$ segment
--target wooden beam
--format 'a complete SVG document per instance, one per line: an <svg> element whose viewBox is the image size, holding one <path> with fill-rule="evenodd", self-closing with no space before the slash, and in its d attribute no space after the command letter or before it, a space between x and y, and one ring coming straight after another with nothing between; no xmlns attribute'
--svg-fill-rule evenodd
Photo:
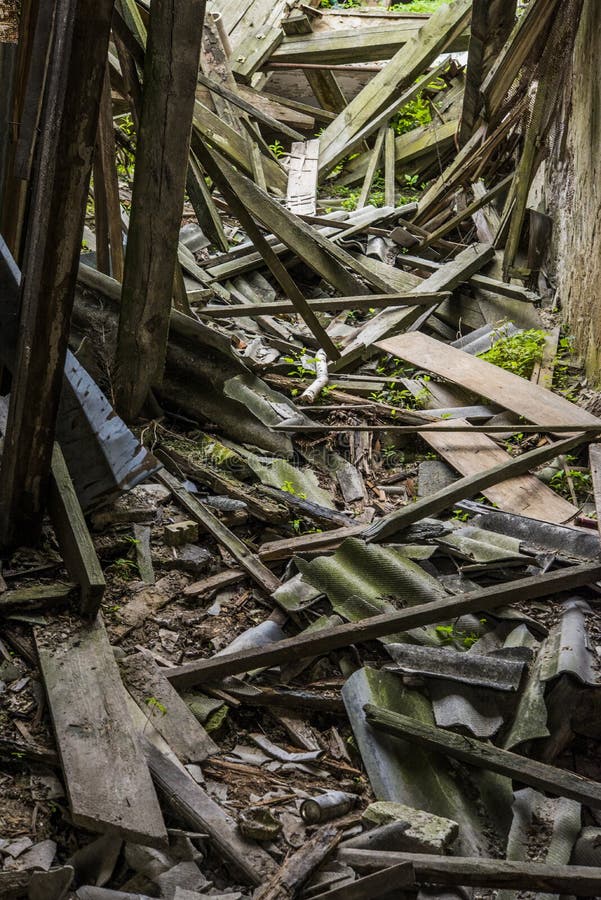
<svg viewBox="0 0 601 900"><path fill-rule="evenodd" d="M317 176L318 172L319 148L319 138L307 141L297 141L292 144L289 160L288 183L286 201L286 208L297 215L316 215Z"/></svg>
<svg viewBox="0 0 601 900"><path fill-rule="evenodd" d="M101 566L60 447L55 443L52 456L51 479L49 499L49 511L60 551L70 576L80 587L80 608L83 615L92 618L97 614L104 594L106 584Z"/></svg>
<svg viewBox="0 0 601 900"><path fill-rule="evenodd" d="M517 0L474 0L470 28L470 34L461 123L458 138L459 143L462 147L475 132L482 103L481 87L483 82L507 40L515 23Z"/></svg>
<svg viewBox="0 0 601 900"><path fill-rule="evenodd" d="M425 517L435 514L449 508L456 502L467 499L487 488L507 479L524 474L539 465L585 442L588 438L583 433L570 438L543 446L527 452L516 458L511 457L501 463L481 472L455 480L452 484L405 507L388 514L378 520L366 530L365 535L369 541L381 540L403 529Z"/></svg>
<svg viewBox="0 0 601 900"><path fill-rule="evenodd" d="M532 862L517 862L499 859L484 859L477 857L455 857L385 851L378 851L341 848L338 853L338 860L361 870L381 870L386 871L387 867L409 863L413 865L415 879L418 884L436 884L493 888L522 891L538 891L547 893L596 897L601 896L601 875L598 868L583 866L563 866Z"/></svg>
<svg viewBox="0 0 601 900"><path fill-rule="evenodd" d="M480 589L452 598L446 598L404 609L392 614L383 614L358 622L284 639L268 646L196 661L165 671L166 676L178 690L185 689L203 683L220 680L228 676L250 671L256 668L269 667L295 660L316 656L356 643L361 643L413 628L449 620L470 612L483 612L518 600L535 599L596 582L601 576L601 563L593 563L551 573L518 579L510 583Z"/></svg>
<svg viewBox="0 0 601 900"><path fill-rule="evenodd" d="M419 294L412 293L376 295L364 295L353 297L334 297L325 299L307 300L308 307L316 312L331 312L356 309L367 310L375 308L387 308L393 306L421 306L441 302L451 296L450 291ZM229 306L214 306L196 310L198 315L210 318L232 318L249 316L251 318L267 314L291 314L297 311L292 301L274 301L274 302L254 304L233 304Z"/></svg>
<svg viewBox="0 0 601 900"><path fill-rule="evenodd" d="M157 474L157 478L170 490L176 499L192 518L200 524L228 550L241 566L265 592L271 593L280 586L280 581L237 536L232 533L205 505L186 490L179 481L163 469Z"/></svg>
<svg viewBox="0 0 601 900"><path fill-rule="evenodd" d="M142 736L142 741L148 764L157 787L177 816L196 832L207 833L218 852L239 873L246 883L257 885L263 883L277 868L276 864L268 853L256 843L241 836L235 822L180 765Z"/></svg>
<svg viewBox="0 0 601 900"><path fill-rule="evenodd" d="M131 421L139 414L152 386L161 382L164 368L179 231L181 222L200 49L205 0L166 0L151 7L144 71L143 101L137 147L136 162L117 342L116 367L116 393L118 410L125 419Z"/></svg>
<svg viewBox="0 0 601 900"><path fill-rule="evenodd" d="M35 542L40 533L43 507L46 497L74 296L86 201L108 45L113 0L60 0L55 13L55 32L40 132L36 174L21 286L21 314L17 354L0 475L0 543L4 546Z"/></svg>
<svg viewBox="0 0 601 900"><path fill-rule="evenodd" d="M372 704L367 704L364 708L368 724L377 730L425 748L462 761L470 765L507 776L519 784L525 784L559 797L567 797L592 808L601 808L601 783L565 770L520 755L473 738L421 722L412 717L399 714Z"/></svg>
<svg viewBox="0 0 601 900"><path fill-rule="evenodd" d="M167 845L167 836L159 805L127 708L127 697L102 620L99 616L93 623L65 619L34 630L41 672L47 695L74 824L93 831L112 832L137 843L160 847Z"/></svg>
<svg viewBox="0 0 601 900"><path fill-rule="evenodd" d="M276 218L278 209L283 219L283 227L288 234L301 224L306 228L310 227L273 201L269 195L239 173L222 158L220 159L207 148L198 148L202 164L219 187L228 204L247 232L257 250L285 293L291 300L307 326L330 359L338 359L340 353L315 314L308 305L306 299L289 273L255 223L253 215L265 222L271 217L264 210L271 208ZM346 285L358 285L347 272L325 253L318 248L319 264L326 267Z"/></svg>
<svg viewBox="0 0 601 900"><path fill-rule="evenodd" d="M154 727L169 745L171 749L182 763L201 763L218 750L216 745L179 695L165 677L164 671L158 668L150 653L139 652L122 659L119 664L128 691Z"/></svg>

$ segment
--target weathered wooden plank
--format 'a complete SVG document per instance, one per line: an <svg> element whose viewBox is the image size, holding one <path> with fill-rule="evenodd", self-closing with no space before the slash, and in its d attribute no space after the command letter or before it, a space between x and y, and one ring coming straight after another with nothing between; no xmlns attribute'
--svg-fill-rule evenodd
<svg viewBox="0 0 601 900"><path fill-rule="evenodd" d="M223 98L250 115L259 122L261 122L269 128L290 138L294 141L302 141L304 136L285 124L269 115L258 107L249 102L242 96L238 93L229 89L212 78L206 76L199 72L197 76L198 82L210 90L209 91Z"/></svg>
<svg viewBox="0 0 601 900"><path fill-rule="evenodd" d="M286 206L289 210L297 215L315 215L319 153L319 138L306 141L297 141L292 144L289 160L289 167Z"/></svg>
<svg viewBox="0 0 601 900"><path fill-rule="evenodd" d="M376 137L373 148L370 153L360 194L357 203L357 208L361 209L367 204L372 187L376 172L379 168L385 139L387 131L386 126L382 125Z"/></svg>
<svg viewBox="0 0 601 900"><path fill-rule="evenodd" d="M494 505L504 510L544 521L559 523L565 522L577 514L576 508L533 475L525 474L508 479L484 489L483 493ZM508 462L512 457L485 433L474 433L473 427L465 432L448 432L450 423L444 421L440 426L440 433L430 430L422 433L423 439L446 461L466 477L475 476L489 468ZM462 424L460 419L452 425Z"/></svg>
<svg viewBox="0 0 601 900"><path fill-rule="evenodd" d="M242 837L234 820L224 812L218 804L173 760L143 737L144 752L155 783L169 805L195 832L208 833L219 855L225 858L249 884L259 885L278 868L271 856L257 844Z"/></svg>
<svg viewBox="0 0 601 900"><path fill-rule="evenodd" d="M510 174L465 207L462 211L451 218L421 241L420 248L428 246L445 236L451 231L487 204L510 185L514 176Z"/></svg>
<svg viewBox="0 0 601 900"><path fill-rule="evenodd" d="M454 4L441 6L422 27L414 38L401 48L384 67L348 105L338 118L327 127L321 136L320 176L324 175L344 157L347 146L362 128L389 103L394 93L399 92L416 80L446 47L463 31L469 20L472 0L456 0Z"/></svg>
<svg viewBox="0 0 601 900"><path fill-rule="evenodd" d="M439 752L472 765L507 776L519 783L528 785L556 796L567 797L594 808L601 808L601 783L579 775L497 747L491 744L446 730L368 703L364 708L367 721L373 728L425 748Z"/></svg>
<svg viewBox="0 0 601 900"><path fill-rule="evenodd" d="M155 846L166 846L167 836L158 801L126 707L126 695L102 620L99 616L93 623L84 623L65 619L35 630L35 640L47 695L74 823L94 831L113 832L135 842Z"/></svg>
<svg viewBox="0 0 601 900"><path fill-rule="evenodd" d="M601 577L601 563L591 563L551 573L518 579L513 582L477 590L452 598L446 598L403 609L396 613L379 615L359 622L299 635L276 642L268 646L196 661L168 670L165 674L178 690L264 667L268 667L329 652L334 649L371 640L424 625L450 620L469 612L482 612L520 600L540 598L595 582Z"/></svg>
<svg viewBox="0 0 601 900"><path fill-rule="evenodd" d="M229 551L239 564L255 581L266 593L271 593L280 586L280 581L237 536L232 533L208 508L185 489L178 480L162 469L156 477L169 489L180 504L190 515L206 529Z"/></svg>
<svg viewBox="0 0 601 900"><path fill-rule="evenodd" d="M591 478L593 490L595 506L597 514L597 524L601 536L601 443L591 443L589 446L589 459Z"/></svg>
<svg viewBox="0 0 601 900"><path fill-rule="evenodd" d="M99 609L106 585L102 569L60 447L55 443L52 456L51 477L49 499L49 511L62 556L70 576L80 587L80 607L83 615L91 618L95 616Z"/></svg>
<svg viewBox="0 0 601 900"><path fill-rule="evenodd" d="M515 23L517 0L474 0L470 28L470 35L461 123L458 137L460 146L465 144L475 131L482 103L481 86L491 67L495 62Z"/></svg>
<svg viewBox="0 0 601 900"><path fill-rule="evenodd" d="M572 403L565 398L483 360L420 333L403 334L377 343L379 349L429 371L478 395L486 398L525 418L532 423L541 425L563 423L576 426L580 424L600 425L601 419ZM430 279L422 283L430 288Z"/></svg>
<svg viewBox="0 0 601 900"><path fill-rule="evenodd" d="M445 291L420 294L412 293L376 295L365 295L353 297L334 297L325 299L307 300L309 307L316 312L334 312L342 310L382 308L387 308L391 306L418 306L431 305L449 298L450 293ZM196 311L199 315L211 318L233 318L249 316L251 318L267 314L288 314L296 312L294 304L290 301L275 301L267 303L247 304L233 304L229 306L208 306Z"/></svg>
<svg viewBox="0 0 601 900"><path fill-rule="evenodd" d="M329 358L335 359L339 357L340 353L315 314L308 305L306 299L289 273L255 223L253 213L260 219L264 220L269 217L264 210L271 208L283 215L283 226L290 234L290 226L293 225L292 233L298 234L298 222L307 228L302 221L274 202L269 195L239 173L224 160L220 159L207 148L198 148L204 167L219 186L231 209L237 216L269 269L292 302L321 347ZM329 271L334 273L333 277L340 277L345 283L358 284L335 260L317 247L320 263L327 266ZM249 205L253 202L240 195L245 188L247 195L255 200L254 209ZM276 212L272 218L277 217Z"/></svg>
<svg viewBox="0 0 601 900"><path fill-rule="evenodd" d="M464 857L438 856L420 853L414 854L391 851L378 851L341 848L338 853L338 860L361 870L379 870L409 862L413 865L416 883L421 884L437 884L508 889L522 891L543 891L547 893L598 897L601 892L601 876L598 869L584 866L558 866L532 862L516 862L507 860Z"/></svg>
<svg viewBox="0 0 601 900"><path fill-rule="evenodd" d="M163 375L177 252L177 243L181 222L200 49L205 0L171 0L151 7L145 62L143 99L137 147L131 214L123 281L116 354L116 394L118 410L130 421L139 414L153 384L160 383Z"/></svg>
<svg viewBox="0 0 601 900"><path fill-rule="evenodd" d="M6 546L35 542L41 530L43 505L46 497L68 339L88 187L92 163L99 104L107 53L113 0L80 0L77 4L64 0L55 10L55 27L46 86L46 99L41 120L36 172L25 251L24 274L21 284L21 316L4 451L0 471L0 542Z"/></svg>
<svg viewBox="0 0 601 900"><path fill-rule="evenodd" d="M586 435L579 434L572 437L531 450L518 457L509 457L499 464L470 476L466 476L455 481L450 485L401 509L388 514L377 521L366 530L365 535L368 540L381 540L418 521L422 518L435 514L449 508L456 502L467 499L477 493L508 478L521 475L562 453L574 448L587 440Z"/></svg>
<svg viewBox="0 0 601 900"><path fill-rule="evenodd" d="M332 852L340 841L342 833L335 825L330 823L319 829L298 849L287 857L278 871L255 892L254 900L280 900L284 897L294 897L298 895L303 886L316 868L321 865Z"/></svg>
<svg viewBox="0 0 601 900"><path fill-rule="evenodd" d="M128 691L142 710L182 763L200 763L216 752L218 748L155 663L150 654L140 653L123 658L119 664Z"/></svg>
<svg viewBox="0 0 601 900"><path fill-rule="evenodd" d="M58 582L50 585L45 584L3 591L0 595L0 616L7 616L16 613L43 611L56 609L61 607L77 596L77 588L75 584Z"/></svg>

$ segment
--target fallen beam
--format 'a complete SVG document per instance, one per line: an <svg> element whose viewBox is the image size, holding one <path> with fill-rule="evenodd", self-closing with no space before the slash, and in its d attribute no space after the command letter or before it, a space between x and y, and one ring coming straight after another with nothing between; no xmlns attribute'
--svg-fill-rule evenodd
<svg viewBox="0 0 601 900"><path fill-rule="evenodd" d="M453 619L468 612L485 611L519 600L534 599L593 583L601 577L601 563L591 563L552 573L519 579L509 584L498 585L470 592L456 598L442 599L401 610L396 613L378 615L359 622L343 625L313 633L303 634L275 642L268 646L196 661L165 671L166 676L177 689L183 689L207 682L220 680L228 676L318 655L356 643L362 643L409 629Z"/></svg>
<svg viewBox="0 0 601 900"><path fill-rule="evenodd" d="M601 895L601 871L597 868L582 866L557 866L533 862L518 862L496 859L484 859L476 857L456 857L406 853L391 851L378 851L341 848L337 856L338 860L361 870L379 870L409 862L413 864L415 879L418 884L436 884L510 889L515 890L541 891L557 894L597 897Z"/></svg>
<svg viewBox="0 0 601 900"><path fill-rule="evenodd" d="M538 761L473 738L421 722L412 717L399 714L372 704L367 704L364 708L368 724L377 730L425 748L465 762L470 765L507 776L519 783L528 785L556 796L567 797L590 807L601 808L601 783Z"/></svg>
<svg viewBox="0 0 601 900"><path fill-rule="evenodd" d="M335 312L343 310L386 308L393 306L415 306L430 305L441 302L451 296L450 292L443 291L420 294L408 293L373 295L366 295L307 300L308 307L315 312ZM234 304L230 306L221 306L205 307L196 311L201 317L216 318L245 317L256 317L267 314L292 314L298 311L291 301L281 301L255 304Z"/></svg>

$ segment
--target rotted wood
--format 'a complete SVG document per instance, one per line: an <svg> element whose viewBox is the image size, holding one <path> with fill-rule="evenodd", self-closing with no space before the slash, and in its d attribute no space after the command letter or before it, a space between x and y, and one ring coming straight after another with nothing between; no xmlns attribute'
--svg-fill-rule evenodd
<svg viewBox="0 0 601 900"><path fill-rule="evenodd" d="M74 823L93 831L112 832L132 841L158 847L167 845L167 836L159 804L127 710L127 697L102 620L99 616L93 623L63 619L34 631L41 672L46 690Z"/></svg>
<svg viewBox="0 0 601 900"><path fill-rule="evenodd" d="M253 894L253 900L285 900L297 897L300 891L315 869L324 862L334 850L341 839L342 833L334 824L328 824L317 831L312 837L305 841L302 847L287 858L279 870L262 886Z"/></svg>
<svg viewBox="0 0 601 900"><path fill-rule="evenodd" d="M476 857L462 857L440 856L419 853L415 854L392 851L378 851L341 848L338 853L339 861L363 871L381 870L386 871L387 867L408 863L413 865L415 879L418 884L435 884L495 888L522 891L540 891L546 893L596 897L601 895L601 875L595 867L550 865L533 862L517 862L499 859L484 859Z"/></svg>
<svg viewBox="0 0 601 900"><path fill-rule="evenodd" d="M80 586L80 608L83 615L90 618L94 617L100 608L106 585L102 569L60 447L56 442L53 449L49 501L49 511L61 553L70 577Z"/></svg>

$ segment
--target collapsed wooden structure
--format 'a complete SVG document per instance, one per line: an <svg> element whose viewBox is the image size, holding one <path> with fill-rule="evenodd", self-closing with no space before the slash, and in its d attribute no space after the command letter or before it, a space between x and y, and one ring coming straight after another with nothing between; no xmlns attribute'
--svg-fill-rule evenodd
<svg viewBox="0 0 601 900"><path fill-rule="evenodd" d="M69 855L0 838L0 897L107 900L155 893L178 900L210 896L205 862L231 898L372 897L460 887L600 896L601 863L585 841L598 831L601 796L598 771L572 772L563 754L573 743L600 740L596 609L601 572L599 536L592 514L601 512L600 418L566 395L571 362L562 360L559 326L542 331L555 300L547 267L552 221L536 200L541 161L560 137L558 61L573 45L584 1L452 0L428 15L368 9L325 9L316 1L62 0L23 4L18 42L0 42L0 71L7 75L0 102L0 350L3 369L0 540L6 563L0 599L2 665L21 660L10 689L35 670L44 684L58 755L21 726L0 736L0 757L9 766L62 772L71 827L102 835ZM253 624L213 643L216 653L199 653L192 638L182 647L160 617L217 595L238 611L252 597ZM283 831L277 816L291 772L303 774L292 801L353 775L365 790L283 846L265 842ZM252 733L252 748L223 747L208 729L212 713L250 709L270 714L297 751ZM551 830L547 858L524 855L525 825L549 803L572 837ZM537 353L528 372L493 365L495 346L535 332ZM210 786L228 774L282 794L228 806ZM37 545L43 532L60 551L20 570L14 548ZM354 734L351 757L335 725L328 747L310 717L341 717ZM479 790L484 808L497 791L499 842L492 846L472 795ZM453 839L408 836L422 816ZM448 760L486 774L465 791ZM569 454L588 450L590 473L570 466ZM365 807L370 794L388 808L377 823ZM163 650L137 635L159 624ZM417 103L424 119L405 128L402 119ZM439 456L435 461L408 449L416 440ZM590 488L584 500L574 485L578 475Z"/></svg>

